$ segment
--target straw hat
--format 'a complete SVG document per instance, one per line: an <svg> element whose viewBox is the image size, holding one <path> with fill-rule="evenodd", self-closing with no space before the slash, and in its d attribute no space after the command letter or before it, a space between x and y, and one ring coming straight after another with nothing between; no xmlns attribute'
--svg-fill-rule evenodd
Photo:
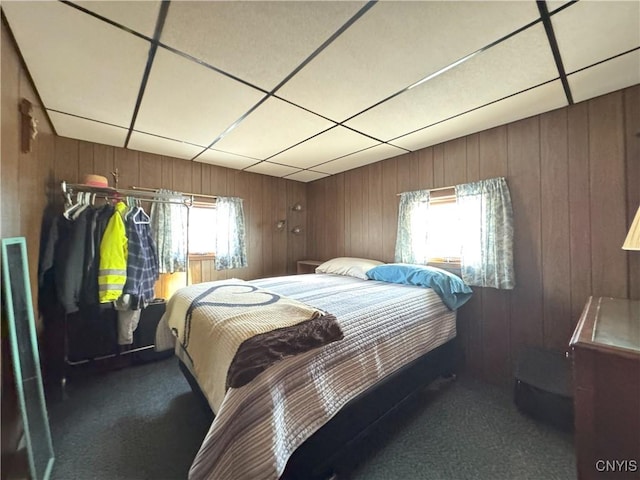
<svg viewBox="0 0 640 480"><path fill-rule="evenodd" d="M88 186L98 188L110 188L109 186L107 177L95 174L85 174L82 184Z"/></svg>

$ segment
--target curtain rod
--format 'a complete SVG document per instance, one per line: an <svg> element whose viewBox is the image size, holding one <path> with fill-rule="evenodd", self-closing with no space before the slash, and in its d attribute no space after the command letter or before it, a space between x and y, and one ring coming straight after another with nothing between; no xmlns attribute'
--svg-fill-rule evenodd
<svg viewBox="0 0 640 480"><path fill-rule="evenodd" d="M443 187L428 189L422 189L427 191L432 192L448 190L454 190L455 188L455 186L446 186L448 187ZM402 193L399 193L395 195L397 196L401 196Z"/></svg>
<svg viewBox="0 0 640 480"><path fill-rule="evenodd" d="M213 195L184 192L179 193L182 195L196 197L206 198L217 199L217 196ZM145 187L132 186L131 189L138 191L155 192L159 189L154 189Z"/></svg>

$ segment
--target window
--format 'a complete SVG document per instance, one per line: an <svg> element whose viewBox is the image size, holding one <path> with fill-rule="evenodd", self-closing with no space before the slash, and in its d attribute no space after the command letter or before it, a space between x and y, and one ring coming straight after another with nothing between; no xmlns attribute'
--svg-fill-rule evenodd
<svg viewBox="0 0 640 480"><path fill-rule="evenodd" d="M215 237L216 215L216 209L212 207L191 207L189 213L189 255L213 255L215 250Z"/></svg>
<svg viewBox="0 0 640 480"><path fill-rule="evenodd" d="M403 193L400 206L398 240L396 246L396 261L400 262L421 264L434 263L459 266L461 253L461 239L458 208L454 188L429 192L425 190Z"/></svg>
<svg viewBox="0 0 640 480"><path fill-rule="evenodd" d="M497 177L443 189L403 192L400 196L395 256L395 261L405 263L442 263L459 265L462 279L469 285L513 290L515 284L513 262L513 212L509 190L505 177Z"/></svg>
<svg viewBox="0 0 640 480"><path fill-rule="evenodd" d="M427 217L429 222L425 222L425 228L427 241L425 247L425 255L429 263L450 263L459 264L461 254L462 240L459 221L458 206L456 202L455 195L448 195L436 196L432 194L429 202L428 213L428 217L422 216L423 222Z"/></svg>

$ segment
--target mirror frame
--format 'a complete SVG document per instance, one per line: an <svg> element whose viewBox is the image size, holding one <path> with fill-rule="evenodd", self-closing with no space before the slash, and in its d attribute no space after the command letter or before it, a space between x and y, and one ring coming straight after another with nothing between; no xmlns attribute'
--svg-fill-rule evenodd
<svg viewBox="0 0 640 480"><path fill-rule="evenodd" d="M25 237L3 238L1 242L2 262L2 286L8 323L14 372L24 431L24 437L27 449L30 475L32 480L48 480L52 471L55 458L53 448L48 417L43 388L38 348L38 342L35 325L29 275ZM32 401L25 398L23 384L25 380L22 370L16 323L14 304L14 288L24 288L24 297L26 304L30 349L35 367L37 395L35 407L41 409L41 414L44 421L43 427L47 443L46 447L49 454L45 471L38 478L35 464L32 433L35 425L30 425L26 401ZM8 246L18 245L20 250L20 268L22 269L23 285L12 285L9 265Z"/></svg>

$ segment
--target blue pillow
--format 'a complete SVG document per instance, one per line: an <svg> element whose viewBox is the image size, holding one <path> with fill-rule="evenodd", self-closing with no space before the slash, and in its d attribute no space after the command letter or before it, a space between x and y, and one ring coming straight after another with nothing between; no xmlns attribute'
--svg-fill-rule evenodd
<svg viewBox="0 0 640 480"><path fill-rule="evenodd" d="M455 310L464 304L471 296L473 292L471 288L463 282L461 278L445 270L434 267L421 265L403 264L385 264L374 267L366 272L367 275L370 279L394 283L421 286L431 288L438 294L450 310Z"/></svg>

